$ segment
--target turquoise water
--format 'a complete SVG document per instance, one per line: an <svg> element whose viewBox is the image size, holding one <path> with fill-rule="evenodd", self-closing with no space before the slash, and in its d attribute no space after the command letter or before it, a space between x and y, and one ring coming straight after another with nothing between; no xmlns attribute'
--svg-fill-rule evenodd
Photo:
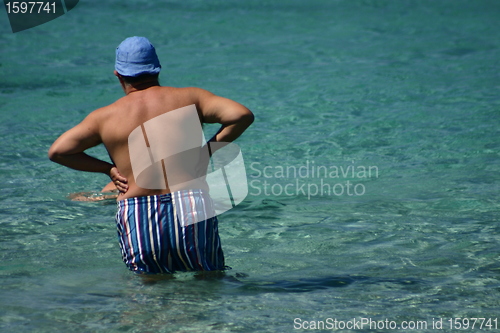
<svg viewBox="0 0 500 333"><path fill-rule="evenodd" d="M392 1L376 0L354 1L205 1L135 2L86 0L64 16L38 27L13 35L6 14L0 14L0 250L0 329L4 332L295 332L294 322L361 319L426 322L428 326L414 331L439 331L431 323L443 319L443 332L450 331L449 318L500 318L500 202L500 82L500 3L496 1ZM248 174L249 194L242 204L220 216L220 231L227 264L232 267L222 278L202 278L185 273L155 283L146 281L128 271L121 260L114 223L115 202L77 202L67 199L69 193L99 190L107 181L105 176L73 171L50 162L45 155L52 142L64 131L77 123L91 111L123 96L113 74L114 49L126 36L145 35L155 44L163 66L161 80L164 85L201 87L241 102L254 111L257 120L237 142L242 150ZM344 332L389 331L387 329L340 329ZM94 148L91 154L106 159L104 148Z"/></svg>

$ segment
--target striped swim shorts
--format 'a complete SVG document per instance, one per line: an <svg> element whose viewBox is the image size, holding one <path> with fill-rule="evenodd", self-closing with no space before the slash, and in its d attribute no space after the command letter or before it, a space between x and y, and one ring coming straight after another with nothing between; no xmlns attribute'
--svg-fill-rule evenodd
<svg viewBox="0 0 500 333"><path fill-rule="evenodd" d="M201 190L185 190L167 194L129 198L117 202L118 208L116 219L119 239L123 260L130 270L139 273L172 273L176 271L208 271L224 269L224 257L218 232L218 221L213 210L213 205L209 196Z"/></svg>

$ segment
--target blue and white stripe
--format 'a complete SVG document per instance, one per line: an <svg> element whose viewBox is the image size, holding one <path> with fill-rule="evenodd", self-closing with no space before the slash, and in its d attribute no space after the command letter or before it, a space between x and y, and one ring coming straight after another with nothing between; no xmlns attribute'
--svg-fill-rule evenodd
<svg viewBox="0 0 500 333"><path fill-rule="evenodd" d="M224 269L224 258L218 233L218 222L213 210L211 199L201 190L184 190L168 194L130 198L118 202L118 211L116 215L116 220L120 245L124 262L133 271L145 273L172 273L176 271L207 271ZM207 216L214 216L207 219L201 219Z"/></svg>

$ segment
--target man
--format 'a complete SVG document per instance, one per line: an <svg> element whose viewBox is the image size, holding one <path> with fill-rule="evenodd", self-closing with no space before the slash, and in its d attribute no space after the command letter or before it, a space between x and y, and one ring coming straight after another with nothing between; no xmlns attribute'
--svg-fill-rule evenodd
<svg viewBox="0 0 500 333"><path fill-rule="evenodd" d="M181 125L176 126L174 120L192 110L201 123L220 123L222 127L209 142L230 142L236 139L250 126L254 119L252 112L237 102L218 96L199 88L160 87L158 77L161 67L153 45L145 37L130 37L123 41L116 50L115 73L126 95L112 104L92 112L79 124L63 134L54 142L49 151L49 157L52 161L77 170L103 173L109 176L119 191L116 220L123 259L130 270L140 273L171 273L175 271L207 271L224 269L224 258L220 244L217 218L212 214L201 214L214 208L205 188L183 187L175 183L174 178L194 178L194 167L184 160L162 162L160 169L165 175L164 184L159 186L141 185L136 165L141 159L130 155L137 152L131 139L137 132L146 143L143 150L153 154L152 147L168 147L171 142L148 142L145 124L154 122L162 117L173 115L167 123L169 133L175 133L181 144L197 133L185 133ZM87 155L84 151L101 143L105 146L114 165ZM181 216L207 216L202 220L198 219L193 223L183 223L177 218ZM150 177L148 185L157 178ZM172 172L178 172L172 177Z"/></svg>

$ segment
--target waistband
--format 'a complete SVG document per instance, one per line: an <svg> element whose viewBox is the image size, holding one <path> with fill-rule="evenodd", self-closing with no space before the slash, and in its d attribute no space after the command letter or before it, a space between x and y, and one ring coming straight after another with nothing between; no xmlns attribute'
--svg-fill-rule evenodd
<svg viewBox="0 0 500 333"><path fill-rule="evenodd" d="M157 202L159 201L164 202L171 202L173 196L177 199L181 199L199 197L204 197L207 195L206 191L199 189L192 189L188 190L182 190L170 193L157 195L136 197L128 198L123 200L117 201L118 208L122 208L126 206L137 205L142 205L146 203Z"/></svg>

